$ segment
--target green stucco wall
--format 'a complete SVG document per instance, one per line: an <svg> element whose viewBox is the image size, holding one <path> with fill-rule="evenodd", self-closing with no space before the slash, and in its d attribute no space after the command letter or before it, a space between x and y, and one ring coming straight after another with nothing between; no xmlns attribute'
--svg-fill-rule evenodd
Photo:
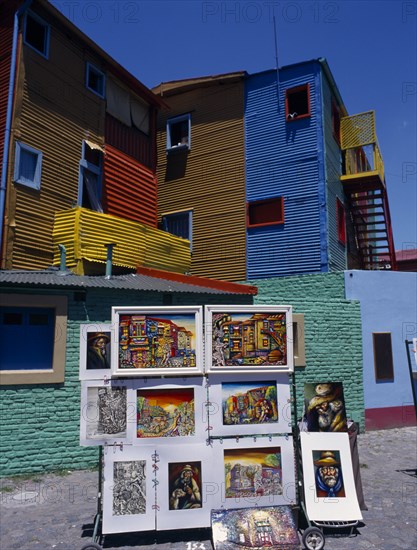
<svg viewBox="0 0 417 550"><path fill-rule="evenodd" d="M305 326L306 368L295 368L295 376L297 407L297 418L301 418L303 410L303 390L305 382L343 382L346 406L348 417L360 424L361 429L364 429L364 393L363 389L361 317L359 302L345 299L344 272L255 280L249 282L258 287L258 295L255 299L255 304L279 304L292 305L294 313L304 313Z"/></svg>
<svg viewBox="0 0 417 550"><path fill-rule="evenodd" d="M239 304L252 303L252 296L239 296L216 294L196 294L180 293L167 295L160 292L149 292L109 290L88 290L85 302L74 300L77 291L58 292L51 290L49 292L33 290L25 292L37 296L44 294L64 295L68 297L68 320L65 383L59 384L4 386L0 387L0 475L5 476L62 469L81 469L96 466L98 459L98 447L79 447L80 410L79 353L80 323L109 323L111 319L111 306L145 306L166 305L167 298L172 301L172 305ZM9 292L22 294L24 291L15 288Z"/></svg>

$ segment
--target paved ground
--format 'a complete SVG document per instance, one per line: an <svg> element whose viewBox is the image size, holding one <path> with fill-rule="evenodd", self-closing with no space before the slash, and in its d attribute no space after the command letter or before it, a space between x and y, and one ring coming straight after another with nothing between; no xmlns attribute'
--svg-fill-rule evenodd
<svg viewBox="0 0 417 550"><path fill-rule="evenodd" d="M366 433L358 437L362 478L366 503L369 509L363 513L364 520L354 537L348 538L346 533L326 533L326 550L362 549L393 550L417 550L417 542L417 432L415 428L398 429ZM97 486L97 472L83 471L61 475L33 476L29 479L1 479L0 494L0 550L46 550L55 548L61 550L79 550L91 540L92 524L96 508ZM212 550L209 529L159 533L145 536L140 534L106 536L103 545L104 549L133 550L139 549L174 550Z"/></svg>

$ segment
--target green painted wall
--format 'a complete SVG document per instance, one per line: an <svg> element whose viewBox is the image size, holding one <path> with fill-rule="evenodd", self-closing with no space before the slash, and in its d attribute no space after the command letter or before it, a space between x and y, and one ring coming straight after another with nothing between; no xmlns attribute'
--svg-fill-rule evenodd
<svg viewBox="0 0 417 550"><path fill-rule="evenodd" d="M255 299L255 304L279 304L292 305L295 313L304 313L305 325L306 368L295 368L295 375L297 406L297 418L302 417L303 405L303 388L305 382L323 382L328 381L343 382L347 413L350 418L360 424L361 429L364 429L364 404L361 318L359 301L345 300L344 272L336 273L315 274L282 278L251 280L249 283L258 287L258 295Z"/></svg>
<svg viewBox="0 0 417 550"><path fill-rule="evenodd" d="M79 323L109 323L111 319L111 309L112 305L123 306L143 306L166 305L166 299L172 299L172 305L193 305L241 303L252 303L252 296L237 296L216 294L166 294L154 292L99 290L88 290L85 302L74 301L75 292L38 291L32 290L25 292L38 295L45 294L68 295L68 322L65 383L58 384L6 386L0 387L0 475L4 476L61 469L80 469L96 466L98 457L98 447L79 447L80 408L79 353ZM10 291L16 293L25 293L17 288Z"/></svg>

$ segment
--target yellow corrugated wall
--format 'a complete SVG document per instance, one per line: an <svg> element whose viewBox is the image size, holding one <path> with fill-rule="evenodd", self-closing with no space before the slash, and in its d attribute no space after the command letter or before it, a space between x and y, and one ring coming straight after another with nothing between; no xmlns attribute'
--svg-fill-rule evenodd
<svg viewBox="0 0 417 550"><path fill-rule="evenodd" d="M158 210L159 218L165 213L193 209L192 261L191 274L233 281L245 280L246 276L246 229L245 206L244 141L244 95L243 80L237 83L216 85L200 88L174 96L163 96L163 100L172 108L161 115L158 122ZM191 149L188 154L166 154L166 120L177 115L191 112Z"/></svg>

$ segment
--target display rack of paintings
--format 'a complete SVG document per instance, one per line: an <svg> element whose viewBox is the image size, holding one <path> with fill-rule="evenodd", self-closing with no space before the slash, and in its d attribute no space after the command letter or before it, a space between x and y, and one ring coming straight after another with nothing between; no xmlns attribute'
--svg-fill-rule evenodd
<svg viewBox="0 0 417 550"><path fill-rule="evenodd" d="M244 508L256 506L287 505L295 503L295 483L293 437L285 436L261 436L254 438L245 437L233 439L213 440L214 458L217 471L216 478L220 480L221 496L221 505L225 508Z"/></svg>
<svg viewBox="0 0 417 550"><path fill-rule="evenodd" d="M131 384L128 394L128 414L133 421L128 423L128 440L135 445L174 445L186 443L200 443L205 441L207 424L204 424L207 394L204 377L180 378L173 380L158 379L147 379L131 380Z"/></svg>
<svg viewBox="0 0 417 550"><path fill-rule="evenodd" d="M310 520L315 521L357 521L362 519L356 492L348 433L325 433L301 432L300 436L303 461L303 474L305 501L307 513Z"/></svg>
<svg viewBox="0 0 417 550"><path fill-rule="evenodd" d="M79 376L80 380L101 380L111 377L111 353L114 342L113 332L110 324L80 324L80 365Z"/></svg>
<svg viewBox="0 0 417 550"><path fill-rule="evenodd" d="M112 351L112 375L117 376L128 376L141 377L179 375L197 375L203 373L203 365L202 306L167 307L112 307L112 325L118 328L115 332L115 344Z"/></svg>
<svg viewBox="0 0 417 550"><path fill-rule="evenodd" d="M275 434L291 432L291 405L289 379L288 373L259 373L252 374L239 374L236 378L229 374L209 374L208 378L209 386L209 405L207 409L209 418L210 436L237 436L265 434Z"/></svg>
<svg viewBox="0 0 417 550"><path fill-rule="evenodd" d="M319 383L304 383L305 413L305 418L308 432L347 432L347 421L343 387L342 382L321 382Z"/></svg>
<svg viewBox="0 0 417 550"><path fill-rule="evenodd" d="M128 383L119 381L111 380L106 381L92 380L92 381L81 381L81 406L80 429L80 444L83 446L90 446L116 443L127 442L127 437L128 423L135 420L129 418L127 407L127 403Z"/></svg>
<svg viewBox="0 0 417 550"><path fill-rule="evenodd" d="M156 463L155 452L149 448L140 449L130 446L105 447L104 456L103 511L103 521L102 528L103 534L152 530L156 529L155 502L155 467Z"/></svg>
<svg viewBox="0 0 417 550"><path fill-rule="evenodd" d="M241 509L223 509L213 510L211 516L213 542L215 550L239 550L246 549L267 550L272 548L276 550L299 550L300 546L294 514L290 506L271 506L269 507L261 507Z"/></svg>
<svg viewBox="0 0 417 550"><path fill-rule="evenodd" d="M236 373L287 372L293 371L293 347L292 306L267 306L259 305L257 306L205 306L205 329L206 372Z"/></svg>

